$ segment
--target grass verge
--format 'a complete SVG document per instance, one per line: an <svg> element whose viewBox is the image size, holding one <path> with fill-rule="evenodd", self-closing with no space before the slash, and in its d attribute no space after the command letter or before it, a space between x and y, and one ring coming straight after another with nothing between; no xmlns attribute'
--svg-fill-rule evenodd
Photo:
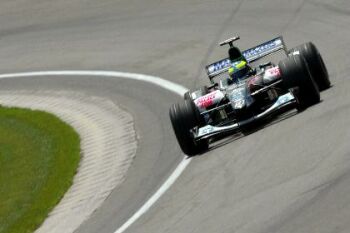
<svg viewBox="0 0 350 233"><path fill-rule="evenodd" d="M25 109L0 107L0 233L14 233L33 232L45 219L50 211L60 200L71 185L75 173L80 159L80 140L78 134L68 125L53 115L42 111L34 111Z"/></svg>

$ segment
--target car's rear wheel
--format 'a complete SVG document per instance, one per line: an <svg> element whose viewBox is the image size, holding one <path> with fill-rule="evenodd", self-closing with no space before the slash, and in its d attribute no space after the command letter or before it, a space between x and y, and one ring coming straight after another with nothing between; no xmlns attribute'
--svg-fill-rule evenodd
<svg viewBox="0 0 350 233"><path fill-rule="evenodd" d="M183 152L189 156L192 156L200 153L208 149L208 144L207 140L195 141L192 136L190 130L197 126L200 126L201 123L199 117L201 117L198 110L194 105L193 101L187 99L184 102L172 105L169 112L170 117L175 134L179 144Z"/></svg>
<svg viewBox="0 0 350 233"><path fill-rule="evenodd" d="M298 54L304 57L305 61L306 61L312 76L318 86L319 90L321 91L329 88L331 85L328 72L323 60L323 59L315 45L311 42L310 42L303 44L296 47L290 50L289 52L291 55Z"/></svg>
<svg viewBox="0 0 350 233"><path fill-rule="evenodd" d="M302 110L310 106L319 102L320 100L320 95L318 87L312 77L306 62L304 58L298 55L294 55L283 60L279 62L279 66L282 77L283 82L283 86L287 89L289 89L297 87L298 91L296 92L298 101L299 102L298 107L299 110Z"/></svg>

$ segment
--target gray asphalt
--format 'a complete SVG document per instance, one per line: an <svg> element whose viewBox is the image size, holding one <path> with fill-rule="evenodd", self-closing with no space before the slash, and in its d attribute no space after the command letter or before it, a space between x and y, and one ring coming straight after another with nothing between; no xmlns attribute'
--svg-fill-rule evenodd
<svg viewBox="0 0 350 233"><path fill-rule="evenodd" d="M71 0L67 1L12 0L0 2L0 67L3 72L61 69L103 69L136 72L154 75L179 83L190 88L207 82L203 71L204 64L223 57L227 51L216 46L217 42L235 34L241 35L240 47L247 48L260 42L282 34L288 46L292 47L307 41L313 41L319 48L329 69L333 87L322 93L321 103L299 114L287 118L240 139L229 138L212 150L194 159L181 177L150 211L129 228L126 232L237 232L242 233L287 232L350 232L350 197L349 193L350 175L350 129L350 100L348 71L350 50L350 3L345 0L300 0L294 1L280 0L212 1L194 0L164 1L156 0L142 1L130 0L110 1L106 0L94 1ZM182 157L169 125L167 110L171 103L180 100L177 96L147 84L96 77L96 78L49 77L17 80L1 80L0 88L8 90L70 89L115 99L134 115L140 139L140 148L125 183L111 195L101 208L80 228L77 232L114 232L153 192L160 185Z"/></svg>

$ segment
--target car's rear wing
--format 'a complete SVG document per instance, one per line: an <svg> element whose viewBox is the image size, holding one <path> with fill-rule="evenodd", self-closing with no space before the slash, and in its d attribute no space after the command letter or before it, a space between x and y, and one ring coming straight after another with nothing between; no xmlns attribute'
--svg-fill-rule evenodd
<svg viewBox="0 0 350 233"><path fill-rule="evenodd" d="M259 59L270 54L280 50L286 50L286 47L282 36L281 36L246 50L242 52L243 55L249 63ZM228 70L230 66L231 63L229 58L226 58L206 66L206 70L209 77L211 79L216 76Z"/></svg>

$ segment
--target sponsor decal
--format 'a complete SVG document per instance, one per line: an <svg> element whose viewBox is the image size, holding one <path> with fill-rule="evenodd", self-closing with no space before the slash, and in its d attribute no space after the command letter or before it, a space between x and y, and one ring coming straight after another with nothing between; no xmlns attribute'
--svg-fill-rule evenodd
<svg viewBox="0 0 350 233"><path fill-rule="evenodd" d="M208 126L205 126L199 129L199 133L198 136L201 136L212 133L213 131L214 133L214 127L210 125L206 125Z"/></svg>
<svg viewBox="0 0 350 233"><path fill-rule="evenodd" d="M216 93L218 92L214 92L210 93L195 100L195 104L200 108L206 108L212 105L213 105L213 103L216 97Z"/></svg>
<svg viewBox="0 0 350 233"><path fill-rule="evenodd" d="M253 76L253 77L249 79L248 84L248 86L252 86L257 84L256 83L260 80L258 79L262 78L258 75L257 75Z"/></svg>
<svg viewBox="0 0 350 233"><path fill-rule="evenodd" d="M222 60L213 64L208 67L208 71L210 74L221 70L229 66L231 63L229 59L226 59Z"/></svg>
<svg viewBox="0 0 350 233"><path fill-rule="evenodd" d="M201 110L205 110L207 107L211 106L220 102L223 97L224 99L224 95L221 91L217 90L218 91L214 91L204 96L200 97L194 101L194 102L199 109L201 112Z"/></svg>
<svg viewBox="0 0 350 233"><path fill-rule="evenodd" d="M267 74L271 76L276 76L274 77L279 76L277 77L281 76L279 67L275 67L271 68L267 70L266 71Z"/></svg>
<svg viewBox="0 0 350 233"><path fill-rule="evenodd" d="M243 99L244 97L243 92L242 94L239 90L238 92L234 92L230 94L229 93L229 98L231 101L235 101Z"/></svg>
<svg viewBox="0 0 350 233"><path fill-rule="evenodd" d="M282 105L294 99L293 95L289 93L288 93L284 95L283 95L278 98L277 103L278 105Z"/></svg>
<svg viewBox="0 0 350 233"><path fill-rule="evenodd" d="M240 99L242 100L239 100L235 102L234 103L234 109L241 109L245 106L245 102L244 99Z"/></svg>
<svg viewBox="0 0 350 233"><path fill-rule="evenodd" d="M259 56L259 55L270 51L276 48L281 46L282 45L282 41L279 37L278 39L273 40L260 45L254 48L250 49L249 49L243 52L243 54L246 58L248 60L253 57Z"/></svg>

